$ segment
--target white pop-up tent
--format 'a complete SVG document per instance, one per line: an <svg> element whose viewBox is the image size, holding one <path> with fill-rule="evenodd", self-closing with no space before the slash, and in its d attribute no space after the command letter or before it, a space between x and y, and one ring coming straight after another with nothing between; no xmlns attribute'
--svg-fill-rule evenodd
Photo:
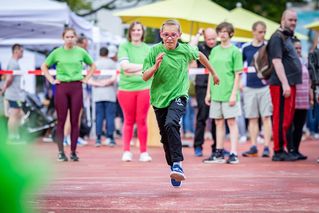
<svg viewBox="0 0 319 213"><path fill-rule="evenodd" d="M66 3L63 3L50 0L34 0L30 1L20 0L10 0L0 6L0 45L6 45L11 44L17 39L28 39L26 40L21 40L29 44L33 42L37 44L42 42L46 44L51 43L61 42L61 35L64 27L67 26L74 27L79 34L83 34L89 38L92 38L92 29L93 25L70 11Z"/></svg>

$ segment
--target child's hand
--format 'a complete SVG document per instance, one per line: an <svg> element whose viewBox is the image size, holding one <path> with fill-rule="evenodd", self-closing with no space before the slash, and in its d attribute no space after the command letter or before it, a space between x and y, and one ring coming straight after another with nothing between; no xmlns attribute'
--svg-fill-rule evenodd
<svg viewBox="0 0 319 213"><path fill-rule="evenodd" d="M156 58L155 66L157 70L160 66L162 61L165 54L166 53L160 53Z"/></svg>
<svg viewBox="0 0 319 213"><path fill-rule="evenodd" d="M220 82L218 75L217 77L217 74L213 75L214 86L215 85L219 85L219 81Z"/></svg>
<svg viewBox="0 0 319 213"><path fill-rule="evenodd" d="M229 100L229 106L232 107L236 105L236 95L231 95L230 99Z"/></svg>
<svg viewBox="0 0 319 213"><path fill-rule="evenodd" d="M205 101L206 105L210 106L211 102L211 99L210 94L206 94L205 99Z"/></svg>

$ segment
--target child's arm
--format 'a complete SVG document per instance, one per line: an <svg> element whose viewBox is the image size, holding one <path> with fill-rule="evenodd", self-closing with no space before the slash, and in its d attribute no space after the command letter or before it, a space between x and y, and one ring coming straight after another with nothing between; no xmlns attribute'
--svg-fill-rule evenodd
<svg viewBox="0 0 319 213"><path fill-rule="evenodd" d="M211 75L209 74L208 84L207 87L205 99L205 103L208 105L212 104L211 103L211 98L210 89L210 85Z"/></svg>
<svg viewBox="0 0 319 213"><path fill-rule="evenodd" d="M215 71L210 64L207 58L203 53L199 52L199 60L202 65L206 67L211 74L213 78L215 86L217 84L219 84L219 78L216 73Z"/></svg>
<svg viewBox="0 0 319 213"><path fill-rule="evenodd" d="M236 98L237 92L239 88L240 80L240 72L236 72L234 82L233 88L230 98L229 102L229 106L235 106L236 102Z"/></svg>
<svg viewBox="0 0 319 213"><path fill-rule="evenodd" d="M150 68L144 72L142 77L144 81L146 81L150 79L158 69L159 68L161 63L163 59L163 57L165 53L161 53L156 57L156 61L154 65Z"/></svg>

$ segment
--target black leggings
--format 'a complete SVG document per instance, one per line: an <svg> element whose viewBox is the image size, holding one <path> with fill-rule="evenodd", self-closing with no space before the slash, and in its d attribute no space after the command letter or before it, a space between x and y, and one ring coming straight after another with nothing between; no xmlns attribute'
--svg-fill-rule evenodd
<svg viewBox="0 0 319 213"><path fill-rule="evenodd" d="M76 151L77 140L79 135L79 117L81 109L82 109L83 101L82 83L79 80L74 82L64 82L56 85L55 106L57 114L57 121L58 119L56 134L57 141L59 152L64 150L63 144L64 134L64 127L68 112L70 110L71 134L71 153Z"/></svg>
<svg viewBox="0 0 319 213"><path fill-rule="evenodd" d="M299 152L299 148L302 136L303 131L303 127L305 123L307 115L307 109L295 109L295 111L293 123L293 135L292 133L293 139L292 137L293 145L292 150L295 152Z"/></svg>

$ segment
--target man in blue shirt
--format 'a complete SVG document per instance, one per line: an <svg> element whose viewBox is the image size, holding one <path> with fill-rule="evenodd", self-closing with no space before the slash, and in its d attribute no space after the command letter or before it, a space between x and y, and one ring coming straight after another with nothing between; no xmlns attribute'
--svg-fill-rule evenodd
<svg viewBox="0 0 319 213"><path fill-rule="evenodd" d="M252 145L248 151L242 153L242 156L247 157L254 157L258 156L257 142L257 138L259 131L259 127L258 123L260 116L263 124L264 136L264 149L261 157L269 157L269 145L271 138L271 125L272 107L269 86L267 85L258 78L255 70L251 63L255 53L265 44L264 38L266 31L266 25L263 21L259 21L254 23L252 27L253 37L253 41L244 45L242 49L244 63L247 77L246 84L243 90L244 100L244 108L245 116L249 121L249 125L248 129Z"/></svg>

